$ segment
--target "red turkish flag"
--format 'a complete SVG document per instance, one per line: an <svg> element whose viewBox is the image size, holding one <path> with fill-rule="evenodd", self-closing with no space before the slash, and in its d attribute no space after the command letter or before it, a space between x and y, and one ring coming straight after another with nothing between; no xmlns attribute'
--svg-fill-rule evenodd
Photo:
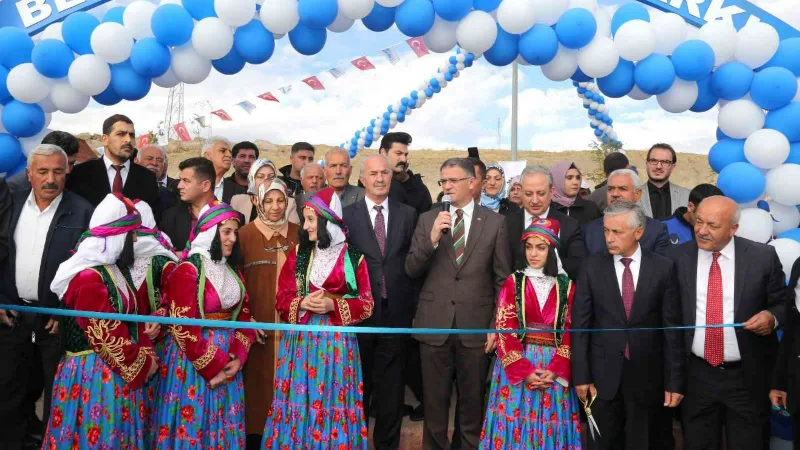
<svg viewBox="0 0 800 450"><path fill-rule="evenodd" d="M181 122L183 123L176 124L173 128L176 132L181 140L185 142L190 141L192 140L191 136L185 124L186 123Z"/></svg>
<svg viewBox="0 0 800 450"><path fill-rule="evenodd" d="M146 135L141 135L138 140L138 148L141 149L149 145L150 143L150 135L148 134L144 134Z"/></svg>
<svg viewBox="0 0 800 450"><path fill-rule="evenodd" d="M356 59L351 62L355 67L362 71L371 70L375 69L375 66L368 60L366 56L361 57Z"/></svg>
<svg viewBox="0 0 800 450"><path fill-rule="evenodd" d="M258 96L258 98L260 98L263 100L268 101L279 102L279 101L272 93L268 92Z"/></svg>
<svg viewBox="0 0 800 450"><path fill-rule="evenodd" d="M316 76L312 76L307 78L302 80L302 81L314 90L325 90L325 89L324 85L320 82Z"/></svg>
<svg viewBox="0 0 800 450"><path fill-rule="evenodd" d="M228 113L221 109L217 110L210 113L217 116L224 121L232 121L232 119L229 115Z"/></svg>
<svg viewBox="0 0 800 450"><path fill-rule="evenodd" d="M425 43L422 37L414 37L416 38L411 38L406 41L411 48L414 52L419 58L429 54L430 52Z"/></svg>

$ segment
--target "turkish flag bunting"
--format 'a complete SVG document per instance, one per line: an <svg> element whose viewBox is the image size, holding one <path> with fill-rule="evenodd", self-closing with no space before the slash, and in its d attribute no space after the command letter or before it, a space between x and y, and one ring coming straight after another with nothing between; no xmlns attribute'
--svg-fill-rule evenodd
<svg viewBox="0 0 800 450"><path fill-rule="evenodd" d="M375 69L375 66L368 60L366 56L361 57L356 59L351 62L355 67L362 71L371 70Z"/></svg>
<svg viewBox="0 0 800 450"><path fill-rule="evenodd" d="M213 114L217 116L224 121L232 121L232 119L227 112L221 109L214 111L210 114Z"/></svg>
<svg viewBox="0 0 800 450"><path fill-rule="evenodd" d="M411 38L406 41L411 48L418 57L422 57L429 54L430 52L425 43L422 37L414 37L416 38Z"/></svg>
<svg viewBox="0 0 800 450"><path fill-rule="evenodd" d="M139 137L138 142L138 148L141 149L149 145L150 143L150 135L148 134L144 134Z"/></svg>
<svg viewBox="0 0 800 450"><path fill-rule="evenodd" d="M182 141L186 142L187 141L192 141L191 136L184 122L177 124L173 127L176 132L181 140Z"/></svg>
<svg viewBox="0 0 800 450"><path fill-rule="evenodd" d="M302 81L314 90L325 90L325 89L324 85L320 82L316 76L312 76L307 78L302 80Z"/></svg>
<svg viewBox="0 0 800 450"><path fill-rule="evenodd" d="M260 98L263 100L268 101L279 102L279 101L272 93L268 92L258 96L258 98Z"/></svg>

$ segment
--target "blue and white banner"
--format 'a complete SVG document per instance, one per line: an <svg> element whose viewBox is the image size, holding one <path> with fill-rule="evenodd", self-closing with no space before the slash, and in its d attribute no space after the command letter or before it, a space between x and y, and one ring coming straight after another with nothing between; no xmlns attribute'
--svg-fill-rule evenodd
<svg viewBox="0 0 800 450"><path fill-rule="evenodd" d="M52 23L62 20L67 16L73 13L90 9L110 1L111 0L0 0L0 27L11 27L22 28L30 35L35 35Z"/></svg>
<svg viewBox="0 0 800 450"><path fill-rule="evenodd" d="M256 106L252 103L246 100L235 104L249 114L251 114L256 108Z"/></svg>
<svg viewBox="0 0 800 450"><path fill-rule="evenodd" d="M393 46L383 49L382 52L389 60L392 65L397 64L400 60L397 50L397 45L393 45Z"/></svg>

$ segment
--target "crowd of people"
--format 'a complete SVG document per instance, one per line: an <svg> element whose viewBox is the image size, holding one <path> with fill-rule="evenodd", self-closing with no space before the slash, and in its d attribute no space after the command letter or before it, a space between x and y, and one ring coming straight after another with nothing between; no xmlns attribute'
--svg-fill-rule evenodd
<svg viewBox="0 0 800 450"><path fill-rule="evenodd" d="M103 157L76 164L77 140L67 132L53 132L29 154L26 173L0 182L0 304L76 310L77 318L0 309L0 439L3 448L254 449L368 449L398 449L404 417L423 422L423 449L674 449L674 421L681 423L684 449L751 449L768 449L770 408L794 412L800 381L797 294L800 265L795 263L788 288L775 248L736 237L740 207L710 183L688 190L670 181L678 156L669 144L656 144L647 152L645 183L623 153L609 153L602 166L607 179L591 192L576 162L527 166L519 176L508 177L503 166L471 157L446 159L440 167L441 196L435 204L420 174L409 171L410 135L395 131L382 138L378 153L360 158L357 184L351 184L353 165L347 151L332 147L317 164L314 146L301 141L292 147L290 164L279 168L252 143L210 137L199 156L179 162L179 179L168 177L168 153L158 145L136 149L134 123L118 114L103 122ZM96 313L169 317L171 325L110 319ZM241 327L248 322L312 325L283 332ZM378 327L381 332L357 333L336 331L339 326ZM35 404L44 393L43 419L37 418ZM419 328L416 334L392 333L395 328ZM406 385L419 405L406 405ZM455 422L450 424L451 401L455 392Z"/></svg>

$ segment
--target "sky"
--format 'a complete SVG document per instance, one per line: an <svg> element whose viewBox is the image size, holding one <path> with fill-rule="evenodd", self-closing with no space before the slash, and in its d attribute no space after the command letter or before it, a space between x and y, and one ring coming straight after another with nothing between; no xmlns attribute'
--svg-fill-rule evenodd
<svg viewBox="0 0 800 450"><path fill-rule="evenodd" d="M226 123L214 116L211 130L202 130L202 136L207 137L210 132L234 141L264 139L277 144L290 144L297 141L336 145L349 140L355 132L434 75L453 53L428 55L419 59L404 42L407 38L394 26L381 34L369 31L358 21L345 33L328 32L326 46L319 54L309 57L301 55L292 48L287 37L280 39L270 60L259 66L248 65L239 74L227 76L214 72L203 83L185 86L185 119L188 124L195 115L207 115L211 110L224 109L234 120ZM512 67L494 67L482 58L393 130L409 132L413 137L412 149L510 148ZM537 66L519 66L519 148L552 151L587 149L594 138L586 113L571 81L553 82L544 77ZM669 142L679 151L706 154L715 141L717 108L704 113L669 114L660 109L654 97L644 101L625 98L606 100L619 137L626 149L645 149L655 142ZM92 101L87 109L76 115L55 113L49 128L77 132L101 133L103 119L118 112L132 118L139 134L156 129L165 116L169 90L154 86L143 100L104 107ZM752 0L750 1L800 29L800 9L791 7L795 0ZM401 61L393 66L380 50L397 43ZM365 55L377 69L363 72L353 67L350 61ZM312 91L300 81L315 74L326 87L324 91ZM129 4L131 0L115 0L92 11L100 17L110 7ZM246 99L258 107L249 115L234 104ZM601 0L600 4L610 12L628 0ZM263 101L256 96L269 91L280 99L280 103ZM325 71L334 67L346 70L346 76L336 79ZM293 85L292 92L284 96L277 88Z"/></svg>

